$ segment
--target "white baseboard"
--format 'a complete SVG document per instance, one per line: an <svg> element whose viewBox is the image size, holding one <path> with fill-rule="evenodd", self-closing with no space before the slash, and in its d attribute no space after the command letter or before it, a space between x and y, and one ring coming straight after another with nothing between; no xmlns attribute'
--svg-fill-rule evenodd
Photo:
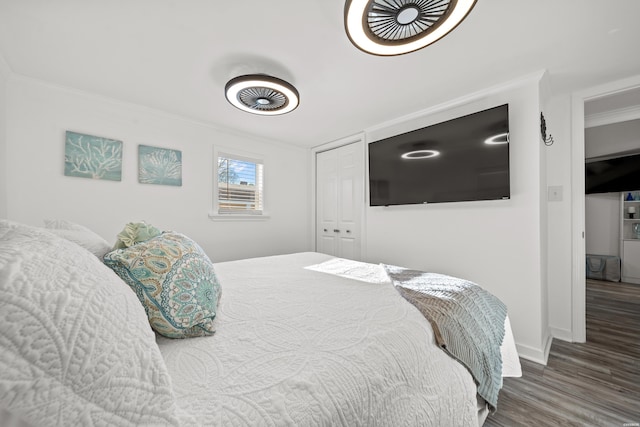
<svg viewBox="0 0 640 427"><path fill-rule="evenodd" d="M560 328L550 327L550 331L552 336L563 341L569 342L573 342L573 335L571 330Z"/></svg>
<svg viewBox="0 0 640 427"><path fill-rule="evenodd" d="M553 338L552 334L548 334L545 341L544 346L542 349L520 344L516 344L517 350L520 357L546 366L547 364L549 353Z"/></svg>

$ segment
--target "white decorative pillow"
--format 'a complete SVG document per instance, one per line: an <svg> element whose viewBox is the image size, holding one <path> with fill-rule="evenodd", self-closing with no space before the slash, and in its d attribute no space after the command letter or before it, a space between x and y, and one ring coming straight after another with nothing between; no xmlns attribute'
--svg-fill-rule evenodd
<svg viewBox="0 0 640 427"><path fill-rule="evenodd" d="M92 426L177 425L175 399L172 391L170 378L144 311L132 290L95 257L82 248L43 229L0 220L0 406L31 425L63 426L80 425Z"/></svg>
<svg viewBox="0 0 640 427"><path fill-rule="evenodd" d="M101 259L105 254L111 250L111 245L105 239L86 227L66 220L45 220L45 228L49 231L59 236L75 243L88 250L96 256Z"/></svg>

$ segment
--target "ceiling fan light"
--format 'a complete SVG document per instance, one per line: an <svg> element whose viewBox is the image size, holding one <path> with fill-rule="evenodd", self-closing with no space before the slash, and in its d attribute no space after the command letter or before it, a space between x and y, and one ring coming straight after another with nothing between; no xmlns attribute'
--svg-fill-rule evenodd
<svg viewBox="0 0 640 427"><path fill-rule="evenodd" d="M255 74L251 75L245 75L233 78L225 85L225 96L230 103L237 108L243 111L261 115L278 115L287 113L294 110L299 104L299 94L295 87L289 83L281 79L263 74Z"/></svg>
<svg viewBox="0 0 640 427"><path fill-rule="evenodd" d="M389 56L405 54L425 47L437 41L453 30L458 24L464 20L474 6L477 0L347 0L345 6L345 26L348 37L356 47L368 53L383 56Z"/></svg>

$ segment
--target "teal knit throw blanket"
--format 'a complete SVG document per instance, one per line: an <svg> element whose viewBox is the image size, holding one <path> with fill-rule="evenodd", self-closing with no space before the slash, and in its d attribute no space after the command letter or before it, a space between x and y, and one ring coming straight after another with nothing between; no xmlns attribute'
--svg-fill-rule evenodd
<svg viewBox="0 0 640 427"><path fill-rule="evenodd" d="M507 310L505 305L496 297L472 282L450 276L384 265L385 270L398 292L418 309L432 325L437 344L446 352L466 367L472 375L478 387L478 394L486 400L492 412L496 410L499 391L502 386L502 361L500 349L504 336L504 327Z"/></svg>

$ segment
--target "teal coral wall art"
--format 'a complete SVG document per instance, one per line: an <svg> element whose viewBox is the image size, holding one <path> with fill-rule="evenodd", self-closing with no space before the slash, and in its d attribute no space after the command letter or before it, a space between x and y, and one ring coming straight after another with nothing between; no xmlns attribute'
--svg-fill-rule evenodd
<svg viewBox="0 0 640 427"><path fill-rule="evenodd" d="M182 186L182 155L181 151L143 145L139 145L138 150L139 162L138 177L139 183L175 186Z"/></svg>
<svg viewBox="0 0 640 427"><path fill-rule="evenodd" d="M78 133L70 131L66 131L65 146L65 175L70 176L104 180L121 181L122 169L122 141Z"/></svg>

